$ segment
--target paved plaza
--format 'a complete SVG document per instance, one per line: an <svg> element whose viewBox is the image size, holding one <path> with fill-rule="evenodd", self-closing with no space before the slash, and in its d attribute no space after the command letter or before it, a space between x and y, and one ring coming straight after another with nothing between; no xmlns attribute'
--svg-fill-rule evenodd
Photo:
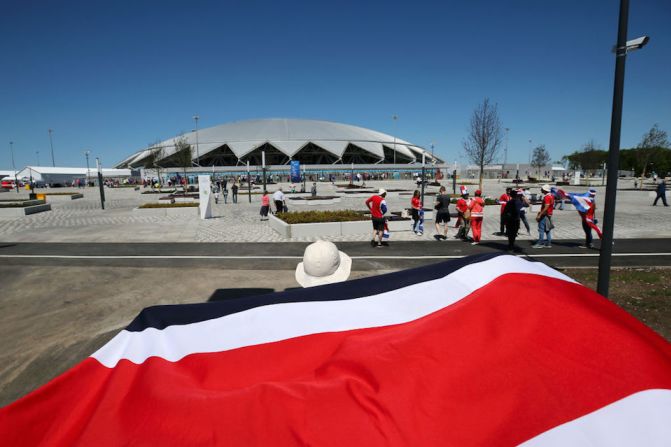
<svg viewBox="0 0 671 447"><path fill-rule="evenodd" d="M52 211L23 217L0 218L0 240L7 242L309 242L317 238L285 238L272 229L267 221L262 222L259 217L260 195L252 194L250 204L246 192L241 190L237 204L232 203L230 193L227 205L223 203L223 196L214 208L214 219L200 220L195 209L191 215L158 216L135 208L144 203L156 202L158 195L143 194L130 188L106 189L106 210L101 210L98 188L84 189L84 198L76 200L57 198L50 200ZM618 183L622 190L618 191L615 238L638 238L671 237L670 209L662 206L653 207L649 191L633 191L633 182L625 180ZM297 205L288 199L290 211L340 209L365 210L365 196L349 197L345 194L337 194L336 187L328 183L318 183L319 195L341 195L341 202L334 205ZM556 210L554 219L556 227L552 234L554 239L578 239L583 237L579 216L575 210ZM499 229L499 206L486 206L482 240L504 240L504 237L493 235ZM393 232L391 240L432 240L435 233L433 221L426 221L424 236L417 236L410 230ZM387 201L391 211L399 211L410 206L410 195L388 194ZM368 182L367 187L414 190L416 186L410 181ZM508 184L490 180L485 182L484 195L497 198ZM369 232L351 235L322 237L334 241L366 241L371 237ZM597 186L597 217L602 218L605 188ZM529 216L531 235L521 234L520 241L533 239L537 236L534 211ZM0 200L17 196L15 191L0 193ZM568 192L585 192L587 187L565 187ZM427 196L426 207L432 207L433 196ZM274 191L279 185L270 185L269 192ZM540 185L532 188L532 192L539 192ZM437 187L429 187L426 191L435 192ZM468 185L471 193L477 188L473 185ZM282 184L285 191L289 190L289 184ZM450 228L450 234L455 235L455 230ZM20 196L28 196L23 191Z"/></svg>

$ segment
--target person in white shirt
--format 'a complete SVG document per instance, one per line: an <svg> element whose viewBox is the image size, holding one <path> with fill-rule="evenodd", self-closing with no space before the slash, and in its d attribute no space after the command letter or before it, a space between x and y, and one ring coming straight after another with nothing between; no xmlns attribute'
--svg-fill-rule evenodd
<svg viewBox="0 0 671 447"><path fill-rule="evenodd" d="M278 190L273 193L273 201L275 202L276 212L277 213L282 213L284 208L285 202L285 197L281 187Z"/></svg>

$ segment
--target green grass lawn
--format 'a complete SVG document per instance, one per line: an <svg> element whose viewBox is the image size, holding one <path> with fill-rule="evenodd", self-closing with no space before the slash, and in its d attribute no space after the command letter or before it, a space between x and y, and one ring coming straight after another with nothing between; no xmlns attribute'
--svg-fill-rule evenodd
<svg viewBox="0 0 671 447"><path fill-rule="evenodd" d="M671 342L671 269L657 268L634 268L630 269L613 269L611 273L611 281L609 289L609 299L618 305ZM592 289L596 289L597 275L597 269L564 269L564 273Z"/></svg>

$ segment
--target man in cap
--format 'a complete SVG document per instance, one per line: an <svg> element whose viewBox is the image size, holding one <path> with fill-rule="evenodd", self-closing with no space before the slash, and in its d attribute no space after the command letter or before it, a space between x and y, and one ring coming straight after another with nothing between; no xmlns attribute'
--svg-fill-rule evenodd
<svg viewBox="0 0 671 447"><path fill-rule="evenodd" d="M307 246L304 253L303 262L298 264L295 273L295 277L298 283L304 287L310 287L338 282L346 281L350 275L351 267L351 258L341 251L331 242L321 240Z"/></svg>
<svg viewBox="0 0 671 447"><path fill-rule="evenodd" d="M388 245L388 242L383 241L385 222L384 214L386 213L387 207L385 199L387 190L380 188L378 194L374 195L367 199L365 203L371 213L371 216L373 228L373 237L371 241L371 246L381 247L383 245ZM377 234L378 239L377 244L375 240Z"/></svg>
<svg viewBox="0 0 671 447"><path fill-rule="evenodd" d="M591 187L587 193L569 193L568 196L581 217L582 227L585 234L585 244L578 247L582 248L593 248L592 243L592 230L596 231L599 238L602 238L602 233L598 226L595 217L595 212L596 206L595 202L596 194L596 190Z"/></svg>
<svg viewBox="0 0 671 447"><path fill-rule="evenodd" d="M554 197L551 192L549 184L546 184L541 187L541 192L543 193L542 206L536 217L538 224L539 237L537 242L531 248L551 248L551 231L554 227L552 221L552 217L554 206Z"/></svg>
<svg viewBox="0 0 671 447"><path fill-rule="evenodd" d="M512 188L508 187L504 193L500 196L498 202L501 206L500 207L500 231L495 234L501 236L507 234L505 227L505 220L503 216L504 210L507 203L512 197Z"/></svg>

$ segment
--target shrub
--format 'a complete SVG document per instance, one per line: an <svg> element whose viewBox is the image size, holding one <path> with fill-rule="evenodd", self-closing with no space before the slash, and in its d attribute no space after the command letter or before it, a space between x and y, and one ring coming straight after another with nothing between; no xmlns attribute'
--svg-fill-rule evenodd
<svg viewBox="0 0 671 447"><path fill-rule="evenodd" d="M357 221L364 221L370 219L366 215L364 211L346 210L339 210L335 211L304 211L283 213L277 216L279 218L288 224L311 223L338 222Z"/></svg>
<svg viewBox="0 0 671 447"><path fill-rule="evenodd" d="M160 208L178 208L193 207L197 207L200 205L197 203L147 203L137 207L141 209Z"/></svg>

